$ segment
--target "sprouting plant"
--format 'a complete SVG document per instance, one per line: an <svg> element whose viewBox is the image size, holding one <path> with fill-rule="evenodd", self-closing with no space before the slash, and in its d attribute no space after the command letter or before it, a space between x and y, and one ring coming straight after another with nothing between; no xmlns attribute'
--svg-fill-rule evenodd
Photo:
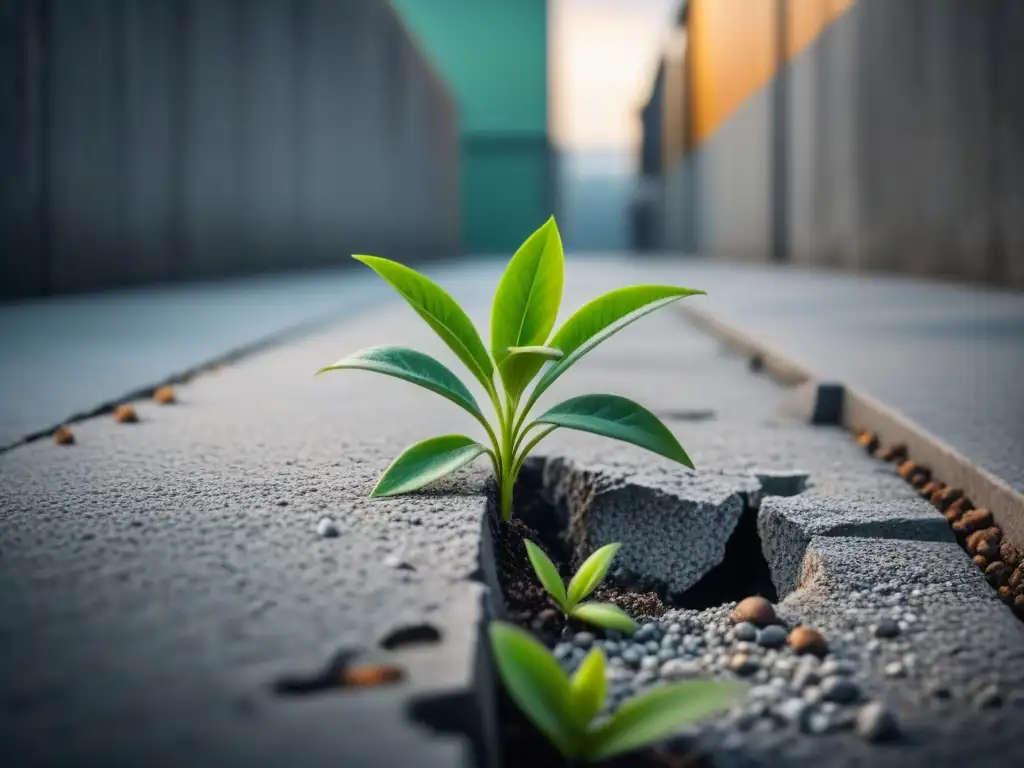
<svg viewBox="0 0 1024 768"><path fill-rule="evenodd" d="M614 543L603 546L590 555L579 568L566 589L555 565L541 548L530 540L524 540L530 561L542 585L566 616L631 635L638 627L637 623L616 605L608 603L581 602L597 588L609 570L611 563L621 544Z"/></svg>
<svg viewBox="0 0 1024 768"><path fill-rule="evenodd" d="M607 686L604 655L598 648L590 651L570 679L549 651L526 631L502 622L492 622L489 629L492 648L500 675L509 694L524 714L555 746L564 757L571 760L597 761L607 759L671 737L681 729L728 707L746 688L740 683L705 680L692 680L662 686L626 702L607 718L597 718L605 706Z"/></svg>
<svg viewBox="0 0 1024 768"><path fill-rule="evenodd" d="M661 285L640 285L613 290L583 306L550 337L562 297L564 256L556 223L553 216L515 252L498 285L491 312L490 353L464 310L439 286L415 270L385 258L354 255L385 279L441 338L481 384L496 413L496 424L488 422L469 388L438 360L415 350L393 346L376 346L364 349L320 370L363 369L403 379L439 394L464 409L479 422L488 437L488 446L464 435L443 435L415 444L398 456L383 474L370 496L381 497L414 491L441 478L487 453L497 480L501 517L511 518L514 482L527 456L540 441L560 426L626 441L691 467L692 462L671 432L655 415L629 399L609 394L592 394L569 398L527 423L528 416L540 397L562 374L594 347L640 317L678 300L704 291ZM534 381L548 362L550 366Z"/></svg>

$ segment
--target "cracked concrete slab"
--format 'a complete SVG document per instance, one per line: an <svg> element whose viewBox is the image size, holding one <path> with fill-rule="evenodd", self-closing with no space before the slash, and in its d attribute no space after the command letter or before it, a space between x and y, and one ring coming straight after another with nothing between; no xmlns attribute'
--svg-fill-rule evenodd
<svg viewBox="0 0 1024 768"><path fill-rule="evenodd" d="M842 766L865 765L965 765L991 767L1007 765L1019 751L1019 727L1024 710L1024 625L999 601L965 553L953 542L828 536L813 538L807 548L798 589L779 604L779 612L791 623L804 622L825 632L835 655L860 659L866 673L862 682L868 696L884 702L897 716L905 736L894 744L883 747L865 745L850 734L803 740L781 740L773 745L753 738L743 752L757 755L756 765L824 764ZM896 638L881 639L873 631L883 618L898 618L903 629ZM898 677L885 673L895 661L904 671Z"/></svg>
<svg viewBox="0 0 1024 768"><path fill-rule="evenodd" d="M682 467L643 468L626 463L585 465L553 457L545 462L543 476L545 494L550 502L567 513L577 565L598 548L611 543L621 543L611 574L616 582L666 591L669 596L679 596L697 582L723 560L727 544L748 504L747 496L759 493L760 486L753 478L694 472Z"/></svg>
<svg viewBox="0 0 1024 768"><path fill-rule="evenodd" d="M107 417L76 424L77 445L64 447L42 440L0 455L0 762L61 765L374 766L380 765L455 766L486 762L470 736L451 732L452 721L476 715L478 744L494 724L481 632L486 609L496 601L481 585L486 466L483 462L423 494L374 503L365 498L379 473L403 447L432 434L474 429L455 408L404 383L357 371L312 378L316 368L360 347L386 342L415 345L461 371L452 355L405 309L394 303L350 323L237 363L181 388L178 407L137 403L140 424L120 426ZM872 462L840 429L811 427L779 415L785 392L670 315L653 315L596 350L546 394L543 404L585 392L613 392L634 398L667 420L699 467L697 474L633 447L578 433L556 432L539 451L614 476L621 487L646 485L650 494L685 493L719 504L734 494L759 495L757 474L806 474L806 488L791 500L850 500L918 506L916 494L889 467ZM893 698L912 738L898 749L867 747L846 734L822 738L749 736L736 765L872 764L933 765L940 747L971 765L985 765L984 739L988 727L999 750L1009 742L1009 708L975 717L973 685L992 679L1018 687L1019 656L1020 630L960 550L948 543L814 535L805 549L819 564L780 608L787 618L818 624L839 650L866 650L874 618L904 605L862 605L852 593L886 579L926 591L952 582L949 600L905 604L922 616L924 631L900 640L933 670L965 644L964 659L932 676L958 686L957 738L938 733L945 706L917 699L924 679L892 685L872 672L872 690ZM408 674L398 685L282 699L271 688L279 677L320 668L335 652L362 648L362 659L398 663ZM659 281L615 267L575 286L567 309L613 285ZM378 645L395 628L424 623L439 630L440 642L388 651ZM469 277L451 291L483 318L494 286ZM339 535L321 539L316 527L322 517L332 518Z"/></svg>
<svg viewBox="0 0 1024 768"><path fill-rule="evenodd" d="M922 499L864 501L858 498L823 498L819 496L797 496L788 498L773 497L764 499L758 512L757 523L763 551L780 595L788 594L796 588L806 549L812 539L819 536L907 539L922 541L955 542L954 537L945 518Z"/></svg>

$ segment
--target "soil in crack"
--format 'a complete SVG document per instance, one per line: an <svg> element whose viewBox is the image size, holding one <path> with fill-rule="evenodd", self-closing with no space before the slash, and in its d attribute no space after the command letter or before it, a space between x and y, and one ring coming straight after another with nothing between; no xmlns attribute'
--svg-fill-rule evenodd
<svg viewBox="0 0 1024 768"><path fill-rule="evenodd" d="M600 633L601 629L573 620L567 620L551 600L539 582L528 557L524 540L529 539L542 548L555 564L566 584L572 576L571 547L565 536L565 528L555 509L544 501L539 489L539 480L524 472L515 490L515 517L507 522L498 520L496 515L491 515L491 526L500 581L509 619L520 626L530 631L549 647L553 647L567 630L574 631L588 630ZM601 586L587 600L614 603L636 619L661 616L667 609L656 592L637 592L614 586Z"/></svg>

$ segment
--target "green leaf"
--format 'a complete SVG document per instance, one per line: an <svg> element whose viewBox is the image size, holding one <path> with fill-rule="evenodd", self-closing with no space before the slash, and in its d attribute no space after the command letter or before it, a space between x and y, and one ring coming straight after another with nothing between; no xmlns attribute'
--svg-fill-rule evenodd
<svg viewBox="0 0 1024 768"><path fill-rule="evenodd" d="M581 732L576 726L570 710L570 684L565 674L551 653L527 632L507 623L493 621L488 629L499 673L510 696L528 719L546 736L550 739L565 757L576 757L581 747Z"/></svg>
<svg viewBox="0 0 1024 768"><path fill-rule="evenodd" d="M588 303L567 319L548 344L563 351L566 355L548 370L540 380L531 396L530 405L567 370L593 348L639 318L687 296L705 294L702 290L656 285L640 285L613 290Z"/></svg>
<svg viewBox="0 0 1024 768"><path fill-rule="evenodd" d="M547 346L538 345L533 346L511 347L508 351L510 357L516 355L533 355L538 356L546 360L561 359L564 355L562 350Z"/></svg>
<svg viewBox="0 0 1024 768"><path fill-rule="evenodd" d="M601 547L585 560L572 578L569 585L567 595L571 604L575 605L592 593L605 577L611 565L612 560L621 546L618 542Z"/></svg>
<svg viewBox="0 0 1024 768"><path fill-rule="evenodd" d="M407 493L423 487L455 471L488 451L486 447L463 435L444 435L425 440L406 449L385 471L371 493L371 497L383 497Z"/></svg>
<svg viewBox="0 0 1024 768"><path fill-rule="evenodd" d="M379 257L364 255L353 255L355 259L367 265L385 279L430 326L489 391L493 385L493 364L479 335L468 316L452 297L435 283L415 270L393 261Z"/></svg>
<svg viewBox="0 0 1024 768"><path fill-rule="evenodd" d="M547 592L555 599L559 606L566 610L566 589L555 565L541 548L530 540L524 540L530 561L541 583Z"/></svg>
<svg viewBox="0 0 1024 768"><path fill-rule="evenodd" d="M601 650L595 648L588 653L572 677L570 683L570 691L571 711L580 730L586 730L590 722L600 713L605 701L607 688L606 673L606 660Z"/></svg>
<svg viewBox="0 0 1024 768"><path fill-rule="evenodd" d="M587 757L593 760L606 759L670 737L683 728L729 707L747 689L743 684L715 681L686 681L657 689L625 702L610 719L593 732L587 743Z"/></svg>
<svg viewBox="0 0 1024 768"><path fill-rule="evenodd" d="M561 299L563 286L564 258L561 239L553 216L524 242L509 262L496 291L491 316L491 351L496 362L500 365L509 354L509 348L541 345L545 343L555 323ZM543 363L543 357L532 356L516 363L511 382L508 375L503 373L503 381L511 392L518 393L539 370Z"/></svg>
<svg viewBox="0 0 1024 768"><path fill-rule="evenodd" d="M323 368L316 373L346 369L361 369L399 378L421 386L442 396L458 405L480 420L485 419L472 394L459 378L441 363L426 354L410 349L394 346L380 345L360 350L329 366Z"/></svg>
<svg viewBox="0 0 1024 768"><path fill-rule="evenodd" d="M639 626L637 622L616 605L608 603L587 602L577 605L570 613L571 617L598 626L618 631L628 635L636 631Z"/></svg>
<svg viewBox="0 0 1024 768"><path fill-rule="evenodd" d="M597 434L630 443L671 459L691 468L693 464L670 430L653 414L638 404L624 397L606 394L592 394L575 397L556 405L536 419L534 423L543 423Z"/></svg>

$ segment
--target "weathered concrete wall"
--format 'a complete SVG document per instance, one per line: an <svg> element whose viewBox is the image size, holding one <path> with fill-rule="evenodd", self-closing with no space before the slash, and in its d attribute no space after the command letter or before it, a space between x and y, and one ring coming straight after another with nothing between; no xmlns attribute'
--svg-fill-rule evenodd
<svg viewBox="0 0 1024 768"><path fill-rule="evenodd" d="M409 260L450 254L459 247L458 119L452 97L389 6L377 0L177 0L64 2L15 0L0 8L0 296L13 297L336 263L354 252L375 252Z"/></svg>
<svg viewBox="0 0 1024 768"><path fill-rule="evenodd" d="M678 181L700 168L695 207L700 250L719 258L771 259L774 217L781 217L788 260L799 263L925 274L1024 287L1024 5L1010 0L859 0L778 74L773 84L758 91L701 146L665 177L674 194L666 194L666 222L694 216L693 210L679 213ZM774 109L785 138L782 166L785 205L772 200L778 178L772 168L779 149L772 144ZM687 234L666 224L663 234L665 247L687 250ZM787 98L775 107L772 89L784 78Z"/></svg>

